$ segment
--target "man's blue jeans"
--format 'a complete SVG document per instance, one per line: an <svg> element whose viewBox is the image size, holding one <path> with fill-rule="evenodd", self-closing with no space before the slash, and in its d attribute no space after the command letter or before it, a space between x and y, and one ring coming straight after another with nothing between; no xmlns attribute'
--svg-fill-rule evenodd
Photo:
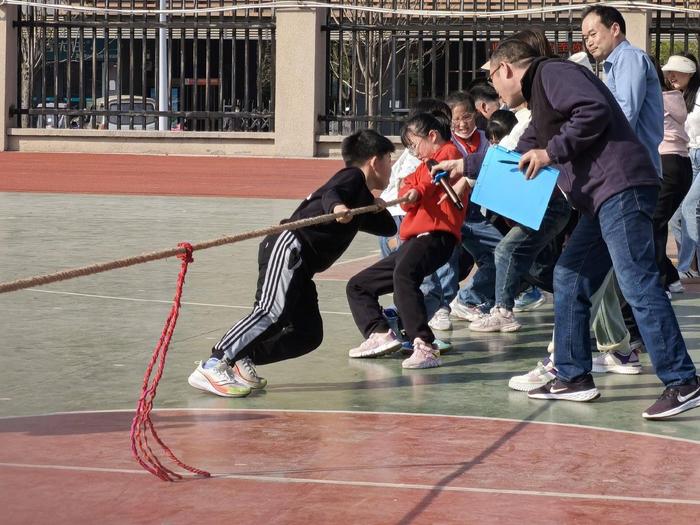
<svg viewBox="0 0 700 525"><path fill-rule="evenodd" d="M471 254L478 269L473 276L459 291L458 298L459 302L465 305L482 305L486 309L493 307L495 296L495 282L496 270L494 256L495 248L503 238L501 232L487 219L480 214L471 214L467 221L462 226L462 247Z"/></svg>
<svg viewBox="0 0 700 525"><path fill-rule="evenodd" d="M568 222L571 211L569 204L563 196L559 194L552 197L549 203L539 230L535 230L519 225L514 226L505 236L496 248L495 253L496 274L495 287L495 304L502 307L512 310L514 305L514 301L520 290L521 279L528 274L539 253L562 231Z"/></svg>
<svg viewBox="0 0 700 525"><path fill-rule="evenodd" d="M675 314L660 282L655 256L652 218L658 194L657 186L637 186L618 193L603 203L596 217L582 215L556 266L554 274L555 357L559 379L571 381L590 372L592 367L591 341L589 336L591 296L601 285L611 266L615 270L622 293L631 306L645 345L659 378L667 386L688 383L694 379L696 371L680 331Z"/></svg>

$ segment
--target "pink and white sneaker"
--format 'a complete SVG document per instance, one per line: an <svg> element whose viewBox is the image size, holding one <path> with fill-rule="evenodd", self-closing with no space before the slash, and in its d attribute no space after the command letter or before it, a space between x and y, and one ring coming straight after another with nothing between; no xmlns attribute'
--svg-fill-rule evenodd
<svg viewBox="0 0 700 525"><path fill-rule="evenodd" d="M469 327L470 331L483 332L513 332L521 329L521 325L514 317L513 312L501 307L496 306L491 309L490 313L471 323Z"/></svg>
<svg viewBox="0 0 700 525"><path fill-rule="evenodd" d="M393 353L401 348L401 341L397 339L392 330L386 332L376 332L370 335L370 337L362 343L359 347L353 348L349 351L349 357L354 358L361 358L376 357Z"/></svg>
<svg viewBox="0 0 700 525"><path fill-rule="evenodd" d="M436 346L425 342L420 338L415 338L413 345L413 354L407 359L402 362L402 367L408 369L420 369L438 367L442 364L439 357L439 352Z"/></svg>

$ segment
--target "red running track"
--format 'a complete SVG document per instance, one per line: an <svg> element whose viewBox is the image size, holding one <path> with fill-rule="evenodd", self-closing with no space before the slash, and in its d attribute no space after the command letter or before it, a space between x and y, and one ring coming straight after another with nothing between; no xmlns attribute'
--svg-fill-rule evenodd
<svg viewBox="0 0 700 525"><path fill-rule="evenodd" d="M0 507L6 523L19 524L49 521L54 524L98 523L235 523L363 525L367 524L566 523L696 523L700 510L698 457L700 444L655 436L571 426L461 417L334 412L173 410L158 412L154 418L160 435L183 461L218 474L213 478L166 484L142 470L129 455L128 434L131 412L97 412L0 419Z"/></svg>
<svg viewBox="0 0 700 525"><path fill-rule="evenodd" d="M0 152L0 191L117 194L252 197L277 198L303 198L318 187L343 166L343 161L324 159L283 159L275 158L168 156L28 153L20 152Z"/></svg>

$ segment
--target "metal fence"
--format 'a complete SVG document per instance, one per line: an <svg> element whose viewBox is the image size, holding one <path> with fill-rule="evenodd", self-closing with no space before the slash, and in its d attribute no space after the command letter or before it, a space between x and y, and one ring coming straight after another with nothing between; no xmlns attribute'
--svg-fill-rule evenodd
<svg viewBox="0 0 700 525"><path fill-rule="evenodd" d="M371 126L386 134L397 134L410 107L419 99L428 97L443 99L451 92L468 89L471 83L487 75L480 69L497 43L505 37L523 29L543 29L554 48L554 53L564 57L583 50L580 11L570 10L548 14L503 17L439 18L424 16L400 16L375 12L344 10L340 8L329 10L325 28L328 51L327 58L326 101L325 114L319 116L326 133L345 135L359 128ZM697 50L699 16L655 11L650 29L656 55L668 56L668 48ZM470 11L484 13L538 7L565 5L557 0L526 1L460 0L377 0L372 6L396 9ZM657 0L659 4L699 8L698 1ZM357 0L337 0L338 6L358 6Z"/></svg>
<svg viewBox="0 0 700 525"><path fill-rule="evenodd" d="M274 131L275 35L275 10L262 6L253 10L171 14L162 23L155 14L78 13L44 8L22 7L18 35L21 54L17 106L20 126L103 129L159 129L159 117L167 117L167 128L189 130ZM419 98L445 98L450 92L466 89L485 74L480 68L498 41L523 28L543 28L558 54L564 56L583 50L580 32L580 11L568 10L546 14L488 17L483 13L538 7L568 5L561 0L414 0L334 0L323 28L327 48L325 109L320 116L321 133L346 135L359 128L371 126L386 134L397 134L409 109ZM697 53L700 16L661 10L652 12L651 35L652 51L663 60L672 52L687 50ZM158 29L167 28L167 108L158 108L159 88ZM211 8L260 2L213 0L169 0L170 9ZM95 0L93 8L130 9L157 9L157 0ZM474 17L432 17L422 14L431 10L475 12ZM699 9L699 0L656 0L661 5ZM423 13L406 14L380 12L373 8L414 9ZM86 0L72 0L74 5L88 5Z"/></svg>
<svg viewBox="0 0 700 525"><path fill-rule="evenodd" d="M39 127L159 130L159 117L167 117L167 129L211 131L272 131L274 127L274 12L270 10L170 15L162 22L153 14L137 15L69 12L43 8L23 7L20 13L18 36L21 56L18 86L18 112L21 127ZM158 51L160 27L167 28L167 108L158 108L160 63ZM158 9L157 0L99 0L92 6L115 9ZM170 9L224 6L224 0L191 1L187 0L170 0Z"/></svg>

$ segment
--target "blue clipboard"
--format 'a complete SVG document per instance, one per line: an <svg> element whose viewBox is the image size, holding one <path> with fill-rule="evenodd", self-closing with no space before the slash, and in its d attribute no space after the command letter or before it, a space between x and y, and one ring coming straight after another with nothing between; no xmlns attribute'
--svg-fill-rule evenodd
<svg viewBox="0 0 700 525"><path fill-rule="evenodd" d="M518 169L518 163L522 154L497 146L491 146L485 156L475 185L471 195L471 201L496 213L530 228L538 230L540 226L559 174L558 170L551 167L543 168L534 179L526 180L523 172Z"/></svg>

